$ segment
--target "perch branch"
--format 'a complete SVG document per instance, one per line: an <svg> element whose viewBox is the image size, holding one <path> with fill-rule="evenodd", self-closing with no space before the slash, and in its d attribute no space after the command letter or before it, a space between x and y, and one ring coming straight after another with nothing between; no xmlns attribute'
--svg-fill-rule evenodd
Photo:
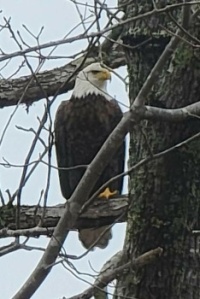
<svg viewBox="0 0 200 299"><path fill-rule="evenodd" d="M21 206L20 211L20 229L16 229L16 216L15 211L16 207L14 206L11 208L13 209L11 213L6 213L7 206L2 206L0 210L2 217L5 215L1 222L5 224L3 228L0 224L0 238L9 237L23 236L32 237L39 237L40 235L44 235L49 236L53 234L54 228L57 224L60 218L63 214L65 209L65 204L52 207L46 207L45 216L43 219L42 226L39 227L37 226L41 219L43 215L43 207L33 206ZM117 198L110 199L109 201L105 200L98 200L94 201L92 205L82 214L79 217L74 225L71 230L76 230L82 228L87 228L98 227L111 224L116 221L117 222L126 222L126 213L128 205L128 199L127 195L122 195Z"/></svg>

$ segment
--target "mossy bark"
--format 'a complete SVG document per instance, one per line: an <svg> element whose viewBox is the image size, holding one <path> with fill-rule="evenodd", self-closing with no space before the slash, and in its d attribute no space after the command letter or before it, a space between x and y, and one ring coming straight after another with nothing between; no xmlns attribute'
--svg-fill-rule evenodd
<svg viewBox="0 0 200 299"><path fill-rule="evenodd" d="M158 246L164 249L163 255L156 263L147 266L136 272L131 269L128 274L122 275L117 282L115 297L147 299L195 299L200 298L200 257L193 249L194 242L192 231L199 226L200 188L200 141L196 140L190 144L178 149L158 160L150 162L137 172L130 175L130 199L131 203L128 217L127 232L124 248L126 258L130 259ZM200 60L198 59L200 52L182 43L173 58L160 75L160 79L147 99L147 103L159 107L174 108L181 107L200 100ZM175 124L163 122L144 121L131 133L129 165L134 165L142 158L175 145L196 133L200 131L200 119L192 119L183 123ZM130 80L130 100L132 101L149 73L153 63L158 57L159 52L163 47L163 42L167 41L167 36L163 36L156 26L151 30L159 36L156 40L156 52L153 48L154 44L147 44L145 56L145 49L126 50ZM148 40L150 29L145 31L143 25L136 24L141 30L135 35L127 27L124 33L124 41L134 44L140 34ZM154 24L161 24L167 27L172 25L168 22L167 16L154 16ZM145 9L145 1L133 1L132 12L139 11L135 7L141 5L140 10ZM177 16L181 15L181 9L174 12ZM192 33L199 31L194 27ZM128 12L132 11L129 6Z"/></svg>

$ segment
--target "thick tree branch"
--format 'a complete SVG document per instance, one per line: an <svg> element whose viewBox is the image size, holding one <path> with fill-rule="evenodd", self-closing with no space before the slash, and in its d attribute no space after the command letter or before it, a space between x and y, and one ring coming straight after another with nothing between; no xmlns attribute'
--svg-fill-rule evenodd
<svg viewBox="0 0 200 299"><path fill-rule="evenodd" d="M196 102L196 103L181 108L173 109L166 109L155 107L149 106L145 106L144 118L146 119L153 120L165 121L174 122L180 122L190 118L199 118L200 114L200 102Z"/></svg>
<svg viewBox="0 0 200 299"><path fill-rule="evenodd" d="M34 79L28 89L21 102L29 105L44 98L44 92L48 96L54 96L56 93L61 94L65 93L70 90L74 87L74 77L70 81L69 79L80 65L84 58L84 54L82 57L74 60L66 65L62 67L53 69L53 70L42 72L37 74L37 83ZM10 80L0 80L0 108L6 107L8 106L17 105L19 100L22 96L24 92L24 87L27 86L31 76L25 76L16 79ZM122 55L122 51L118 48L114 51L109 51L107 56L106 53L104 60L112 69L122 66L126 64L124 56ZM92 53L91 51L90 57L86 59L84 66L88 65L98 60L98 56L94 48ZM40 84L39 86L38 81Z"/></svg>
<svg viewBox="0 0 200 299"><path fill-rule="evenodd" d="M20 229L16 229L16 212L15 214L16 207L7 208L9 207L5 206L0 208L1 217L1 221L4 225L0 225L0 238L6 237L21 236L31 236L36 237L42 235L48 235L52 233L54 228L57 224L60 218L64 214L65 205L60 205L52 207L45 207L45 216L42 222L42 227L36 227L42 218L43 214L43 208L39 206L20 206ZM125 195L108 200L99 200L94 201L87 211L80 215L76 222L72 228L72 230L83 228L99 227L100 226L109 225L115 222L117 223L126 221L126 213L128 205L128 197Z"/></svg>

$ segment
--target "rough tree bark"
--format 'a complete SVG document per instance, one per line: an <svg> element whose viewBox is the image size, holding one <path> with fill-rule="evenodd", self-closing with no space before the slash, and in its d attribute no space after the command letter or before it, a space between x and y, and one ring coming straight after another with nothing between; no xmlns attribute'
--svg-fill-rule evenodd
<svg viewBox="0 0 200 299"><path fill-rule="evenodd" d="M20 206L20 214L19 225L20 229L18 229L16 224L17 212L17 206L7 205L0 207L0 238L12 236L18 236L22 235L27 236L31 236L50 235L49 231L51 228L51 232L58 222L60 218L64 213L65 205L61 204L56 206L44 208L40 206ZM114 198L108 201L102 200L103 201L96 200L90 204L86 211L83 212L79 217L73 229L76 230L82 228L87 228L98 227L106 225L111 225L114 223L118 223L126 221L128 203L128 199L126 195L121 195L120 197Z"/></svg>
<svg viewBox="0 0 200 299"><path fill-rule="evenodd" d="M153 248L159 247L163 248L164 253L160 259L154 263L136 271L131 270L118 278L115 294L115 298L160 299L196 299L200 297L200 259L198 253L191 249L193 241L192 232L199 224L200 190L199 186L200 168L200 154L199 150L200 140L196 141L156 161L149 163L137 172L130 176L130 205L126 238L124 249L125 253L124 259L130 260ZM167 32L160 25L174 32L175 25L169 15L163 14L144 19L126 27L123 33L123 43L133 46L141 42L145 44L135 50L126 49L126 54L130 79L130 100L133 101L154 63L170 38ZM148 103L158 107L177 108L200 100L200 88L199 79L200 73L199 50L193 48L185 43L181 43L176 54L160 75L160 79L148 99ZM148 154L157 152L174 145L199 131L200 120L196 119L179 124L175 124L147 121L142 122L131 135L129 164L132 165ZM130 17L153 8L151 1L140 0L142 1L129 1L129 4L124 6L126 17ZM182 9L178 8L171 13L180 24ZM194 35L199 36L198 24L192 26L191 32ZM172 4L178 1L160 1L158 5Z"/></svg>

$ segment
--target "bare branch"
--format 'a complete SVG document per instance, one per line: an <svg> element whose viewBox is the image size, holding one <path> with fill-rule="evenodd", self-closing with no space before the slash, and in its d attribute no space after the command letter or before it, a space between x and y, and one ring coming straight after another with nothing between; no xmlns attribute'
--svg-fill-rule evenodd
<svg viewBox="0 0 200 299"><path fill-rule="evenodd" d="M8 254L15 251L19 249L20 245L19 242L15 242L17 241L11 243L11 244L4 246L0 248L0 257L4 255Z"/></svg>
<svg viewBox="0 0 200 299"><path fill-rule="evenodd" d="M200 102L197 102L192 104L181 108L171 109L166 109L149 106L145 106L144 118L146 119L153 120L167 121L174 122L180 122L190 118L198 118L200 114Z"/></svg>
<svg viewBox="0 0 200 299"><path fill-rule="evenodd" d="M87 299L91 298L94 294L96 289L99 289L103 291L103 288L109 284L112 281L120 274L125 271L130 271L130 268L134 270L141 268L148 264L152 263L163 254L163 249L158 247L158 248L149 251L143 254L137 258L131 261L120 266L118 265L124 262L122 261L123 256L122 252L120 252L112 257L110 261L108 261L102 269L100 273L93 286L89 288L82 293L78 295L68 298L71 299ZM67 299L66 297L63 298Z"/></svg>
<svg viewBox="0 0 200 299"><path fill-rule="evenodd" d="M61 45L74 42L74 41L91 38L98 37L96 36L102 35L109 31L119 27L137 20L147 18L155 14L167 12L179 7L186 6L190 6L195 5L200 3L200 1L190 1L192 2L177 3L169 5L166 5L165 7L158 9L157 8L143 14L141 14L125 20L121 20L119 23L103 29L99 32L94 32L89 34L85 33L72 37L66 39L62 39L57 41L51 42L36 46L20 51L15 52L10 54L2 55L4 56L0 58L0 62L14 57L23 56L28 53L36 51L40 49L43 49L59 45Z"/></svg>
<svg viewBox="0 0 200 299"><path fill-rule="evenodd" d="M9 208L9 213L7 212L9 207L5 206L1 207L0 209L2 217L2 223L4 223L4 226L0 225L0 238L6 237L21 236L30 236L34 237L42 235L51 235L60 218L64 214L65 205L60 205L52 207L46 207L45 216L42 223L41 227L37 227L38 224L43 216L43 207L37 206L26 206L22 205L20 209L20 230L17 229L16 224L16 216L15 211L16 207ZM128 205L128 198L125 194L116 198L110 199L109 201L105 200L97 200L90 206L86 212L79 216L72 230L76 230L82 228L87 228L98 227L111 224L116 221L117 222L122 222L126 221L126 213Z"/></svg>

